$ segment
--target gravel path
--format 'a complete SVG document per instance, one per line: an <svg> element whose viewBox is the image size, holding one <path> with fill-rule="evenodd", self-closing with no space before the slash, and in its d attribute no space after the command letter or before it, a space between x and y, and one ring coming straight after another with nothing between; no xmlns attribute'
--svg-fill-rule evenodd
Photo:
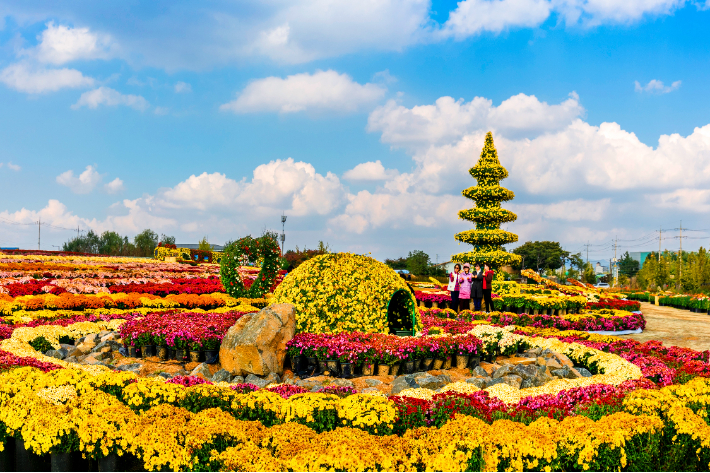
<svg viewBox="0 0 710 473"><path fill-rule="evenodd" d="M660 307L641 301L641 310L647 322L646 328L642 334L623 335L622 338L630 338L643 342L651 340L661 340L665 346L679 346L701 351L710 349L710 314L699 314L670 307Z"/></svg>

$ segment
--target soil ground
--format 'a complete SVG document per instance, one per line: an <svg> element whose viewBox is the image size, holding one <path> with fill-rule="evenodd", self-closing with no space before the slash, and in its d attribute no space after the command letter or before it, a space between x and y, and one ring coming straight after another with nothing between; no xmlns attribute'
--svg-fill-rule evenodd
<svg viewBox="0 0 710 473"><path fill-rule="evenodd" d="M690 348L699 351L710 350L710 315L694 313L687 310L682 310L671 307L660 307L649 303L641 302L641 310L647 322L645 330L640 334L625 335L621 338L629 338L643 342L651 340L661 340L665 346L677 346Z"/></svg>

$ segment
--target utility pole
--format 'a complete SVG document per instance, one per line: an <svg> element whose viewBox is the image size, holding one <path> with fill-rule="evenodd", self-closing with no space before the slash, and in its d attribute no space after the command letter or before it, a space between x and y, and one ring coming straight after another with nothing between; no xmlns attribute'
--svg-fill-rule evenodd
<svg viewBox="0 0 710 473"><path fill-rule="evenodd" d="M612 272L612 278L614 278L614 285L615 287L617 282L618 276L618 264L617 253L618 239L618 235L616 235L614 245L614 265L613 270L611 266L610 267L610 268Z"/></svg>
<svg viewBox="0 0 710 473"><path fill-rule="evenodd" d="M586 261L587 263L589 262L588 253L589 247L590 245L588 240L588 243L586 245L582 245L586 247Z"/></svg>
<svg viewBox="0 0 710 473"><path fill-rule="evenodd" d="M678 288L681 288L682 272L682 238L683 240L682 231L682 220L680 221L679 234L679 245L680 243L679 252L679 271Z"/></svg>
<svg viewBox="0 0 710 473"><path fill-rule="evenodd" d="M663 227L659 228L659 244L658 261L660 265L661 255L661 251L662 233L662 228Z"/></svg>
<svg viewBox="0 0 710 473"><path fill-rule="evenodd" d="M287 216L282 212L281 220L282 224L282 233L280 237L281 241L281 257L283 257L283 249L285 241L285 223L287 219Z"/></svg>
<svg viewBox="0 0 710 473"><path fill-rule="evenodd" d="M77 229L77 239L79 238L80 234L80 229L78 224Z"/></svg>
<svg viewBox="0 0 710 473"><path fill-rule="evenodd" d="M42 249L41 248L41 219L38 218L38 250Z"/></svg>

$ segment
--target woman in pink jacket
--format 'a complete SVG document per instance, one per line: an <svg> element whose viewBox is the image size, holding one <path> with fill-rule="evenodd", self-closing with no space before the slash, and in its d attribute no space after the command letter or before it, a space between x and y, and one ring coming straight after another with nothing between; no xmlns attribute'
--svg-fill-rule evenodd
<svg viewBox="0 0 710 473"><path fill-rule="evenodd" d="M470 271L470 263L465 263L463 267L463 273L460 273L460 282L459 305L459 311L464 310L470 309L471 289L472 284L473 280L473 275Z"/></svg>

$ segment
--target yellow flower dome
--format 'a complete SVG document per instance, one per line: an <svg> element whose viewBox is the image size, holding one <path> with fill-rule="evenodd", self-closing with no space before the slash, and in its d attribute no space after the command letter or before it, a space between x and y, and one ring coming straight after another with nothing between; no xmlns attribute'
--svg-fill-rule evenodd
<svg viewBox="0 0 710 473"><path fill-rule="evenodd" d="M272 303L292 303L296 309L296 331L312 333L337 333L358 331L372 333L392 333L398 331L411 331L417 323L414 296L400 276L388 266L372 258L348 253L331 253L315 257L302 264L287 276L275 291Z"/></svg>

